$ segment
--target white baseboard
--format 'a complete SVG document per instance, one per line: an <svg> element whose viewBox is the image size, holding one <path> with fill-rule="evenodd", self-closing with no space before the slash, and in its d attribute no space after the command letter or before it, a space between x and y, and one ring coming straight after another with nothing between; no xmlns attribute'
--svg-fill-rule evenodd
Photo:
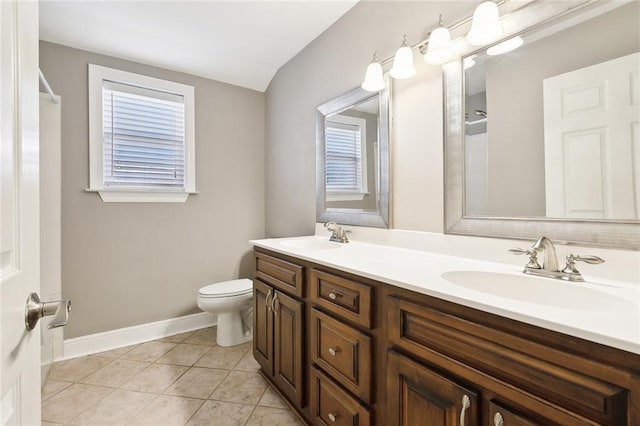
<svg viewBox="0 0 640 426"><path fill-rule="evenodd" d="M108 331L64 340L63 357L54 361L64 360L97 353L117 348L145 342L185 332L216 325L218 320L215 315L205 312L189 315Z"/></svg>

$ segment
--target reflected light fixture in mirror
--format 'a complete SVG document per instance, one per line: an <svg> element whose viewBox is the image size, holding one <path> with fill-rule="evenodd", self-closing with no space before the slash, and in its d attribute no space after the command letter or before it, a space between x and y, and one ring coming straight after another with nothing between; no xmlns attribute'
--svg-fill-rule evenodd
<svg viewBox="0 0 640 426"><path fill-rule="evenodd" d="M492 1L486 1L477 6L474 12L473 16L471 29L465 38L472 46L483 46L497 40L503 33L503 28L500 19L498 5Z"/></svg>
<svg viewBox="0 0 640 426"><path fill-rule="evenodd" d="M399 79L407 79L412 77L416 72L414 65L413 50L408 44L407 36L405 33L401 47L396 52L394 58L393 65L390 71L391 78Z"/></svg>
<svg viewBox="0 0 640 426"><path fill-rule="evenodd" d="M487 49L487 55L494 56L499 55L510 52L520 47L524 44L523 38L519 36L516 36L496 45L491 47Z"/></svg>
<svg viewBox="0 0 640 426"><path fill-rule="evenodd" d="M424 63L438 65L448 62L453 56L453 51L451 45L451 39L449 30L443 26L442 15L439 15L439 27L437 28L430 34L427 52L424 56Z"/></svg>
<svg viewBox="0 0 640 426"><path fill-rule="evenodd" d="M383 70L382 65L379 60L376 52L373 57L372 61L367 68L364 81L361 85L362 89L371 92L377 92L385 88L385 84L383 74Z"/></svg>

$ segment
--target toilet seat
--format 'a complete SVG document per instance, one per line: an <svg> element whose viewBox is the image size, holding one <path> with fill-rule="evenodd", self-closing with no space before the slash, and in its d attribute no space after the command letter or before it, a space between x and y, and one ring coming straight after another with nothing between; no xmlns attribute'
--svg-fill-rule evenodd
<svg viewBox="0 0 640 426"><path fill-rule="evenodd" d="M208 299L213 298L220 298L244 295L251 293L253 288L251 279L237 279L208 285L201 288L198 292L199 297Z"/></svg>

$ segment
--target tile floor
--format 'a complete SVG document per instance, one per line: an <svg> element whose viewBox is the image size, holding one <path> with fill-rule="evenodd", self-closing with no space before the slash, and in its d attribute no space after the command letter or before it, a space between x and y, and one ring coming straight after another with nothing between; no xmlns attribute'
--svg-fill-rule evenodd
<svg viewBox="0 0 640 426"><path fill-rule="evenodd" d="M42 413L43 425L230 425L303 425L282 400L257 373L259 366L252 356L251 343L225 349L215 345L216 328L212 327L169 337L141 344L56 363L52 366L48 379L42 391Z"/></svg>

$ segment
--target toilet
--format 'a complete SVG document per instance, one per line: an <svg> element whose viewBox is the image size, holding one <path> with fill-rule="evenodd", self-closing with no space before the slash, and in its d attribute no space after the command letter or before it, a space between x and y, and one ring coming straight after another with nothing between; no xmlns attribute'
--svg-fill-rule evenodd
<svg viewBox="0 0 640 426"><path fill-rule="evenodd" d="M216 344L225 347L238 345L252 340L252 306L253 292L252 279L237 279L228 281L211 284L203 287L198 291L197 302L198 307L204 311L217 314L217 335Z"/></svg>

